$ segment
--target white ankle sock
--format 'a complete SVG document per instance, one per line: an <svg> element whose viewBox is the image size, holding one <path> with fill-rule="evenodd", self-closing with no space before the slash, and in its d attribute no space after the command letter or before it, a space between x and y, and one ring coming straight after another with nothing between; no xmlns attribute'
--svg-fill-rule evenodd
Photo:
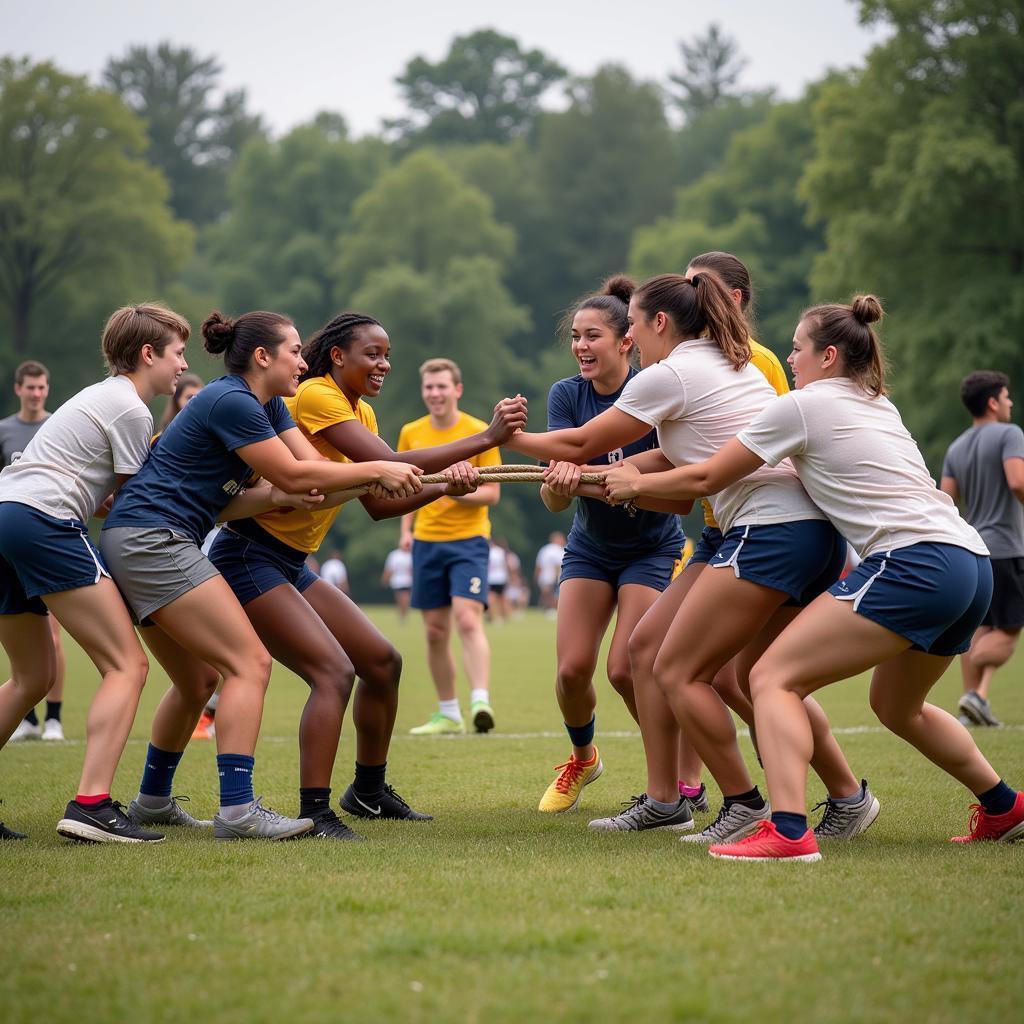
<svg viewBox="0 0 1024 1024"><path fill-rule="evenodd" d="M439 706L441 714L450 719L457 722L463 721L458 699L444 700L439 702Z"/></svg>
<svg viewBox="0 0 1024 1024"><path fill-rule="evenodd" d="M470 699L471 703L482 702L489 704L490 700L489 695L489 690L482 688L471 689Z"/></svg>

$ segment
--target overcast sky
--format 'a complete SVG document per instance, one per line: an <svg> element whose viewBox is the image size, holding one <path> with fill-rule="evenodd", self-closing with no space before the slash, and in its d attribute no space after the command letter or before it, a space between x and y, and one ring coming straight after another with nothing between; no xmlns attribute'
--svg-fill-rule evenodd
<svg viewBox="0 0 1024 1024"><path fill-rule="evenodd" d="M340 111L357 135L378 130L381 119L398 116L404 109L393 81L411 57L442 58L454 36L488 26L514 37L526 48L539 47L577 74L587 74L610 60L625 64L635 76L660 80L679 67L678 41L699 35L715 20L736 40L749 61L743 84L749 87L776 86L783 96L794 97L829 68L854 66L882 35L857 24L857 4L844 0L633 0L632 4L599 0L454 0L431 4L418 0L279 0L272 5L251 0L0 0L1 52L55 61L61 68L97 79L108 57L121 54L129 44L153 44L165 39L218 57L224 68L223 85L247 90L251 110L261 113L278 134L326 109Z"/></svg>

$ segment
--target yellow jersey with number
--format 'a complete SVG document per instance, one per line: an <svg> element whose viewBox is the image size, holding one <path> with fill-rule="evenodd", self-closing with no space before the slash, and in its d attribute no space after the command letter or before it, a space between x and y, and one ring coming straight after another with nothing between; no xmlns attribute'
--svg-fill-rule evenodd
<svg viewBox="0 0 1024 1024"><path fill-rule="evenodd" d="M789 392L790 388L783 366L777 356L769 349L751 338L749 341L752 353L750 362L764 375L777 394L781 396ZM710 503L707 499L701 499L705 525L716 529L718 525L714 517Z"/></svg>
<svg viewBox="0 0 1024 1024"><path fill-rule="evenodd" d="M353 420L358 422L375 435L379 433L374 411L365 401L358 399L355 409L330 374L303 381L294 397L284 399L285 404L299 429L322 455L336 462L347 463L351 461L328 442L321 432L331 426ZM271 511L255 517L256 522L266 531L282 542L302 552L313 553L319 548L342 506L322 510L292 509Z"/></svg>
<svg viewBox="0 0 1024 1024"><path fill-rule="evenodd" d="M487 506L470 506L443 496L418 510L415 514L413 537L418 540L435 542L460 540L480 536L489 538L492 534ZM487 430L488 424L460 411L457 422L450 428L438 429L432 426L429 415L406 424L401 430L397 450L399 452L444 445ZM499 450L494 447L468 460L473 465L479 467L501 465Z"/></svg>

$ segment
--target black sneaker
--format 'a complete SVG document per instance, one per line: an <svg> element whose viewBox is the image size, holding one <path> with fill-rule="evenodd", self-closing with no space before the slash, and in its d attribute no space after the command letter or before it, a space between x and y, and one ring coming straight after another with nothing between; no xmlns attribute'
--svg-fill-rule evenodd
<svg viewBox="0 0 1024 1024"><path fill-rule="evenodd" d="M300 838L345 840L350 841L365 841L365 837L357 833L347 826L336 814L333 810L328 809L313 817L314 828Z"/></svg>
<svg viewBox="0 0 1024 1024"><path fill-rule="evenodd" d="M56 830L59 834L75 841L100 843L107 842L135 843L164 841L164 834L140 828L125 815L123 805L109 798L92 807L84 807L74 799L67 804L64 816L57 825Z"/></svg>
<svg viewBox="0 0 1024 1024"><path fill-rule="evenodd" d="M27 838L27 834L21 833L8 828L3 822L0 822L0 841L7 840L23 840Z"/></svg>
<svg viewBox="0 0 1024 1024"><path fill-rule="evenodd" d="M385 819L423 821L433 820L432 815L421 813L411 808L407 802L398 795L390 785L385 784L382 793L372 799L364 800L357 796L351 784L340 799L340 805L343 810L355 816L366 819Z"/></svg>

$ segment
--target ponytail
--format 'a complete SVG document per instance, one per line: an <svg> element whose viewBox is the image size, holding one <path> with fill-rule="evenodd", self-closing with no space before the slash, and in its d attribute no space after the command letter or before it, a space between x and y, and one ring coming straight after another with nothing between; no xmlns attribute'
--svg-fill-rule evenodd
<svg viewBox="0 0 1024 1024"><path fill-rule="evenodd" d="M807 326L806 334L819 353L831 345L842 355L844 374L871 396L876 398L886 394L885 379L886 367L884 355L878 337L871 325L881 320L884 314L880 301L874 295L857 295L850 304L827 304L810 308L802 314L801 319Z"/></svg>
<svg viewBox="0 0 1024 1024"><path fill-rule="evenodd" d="M661 275L646 282L638 288L633 297L646 319L650 320L657 312L664 312L672 321L677 331L686 339L705 337L715 342L736 371L743 368L751 358L748 325L742 312L733 301L718 277L711 273L703 274L698 273L689 278L676 274Z"/></svg>

